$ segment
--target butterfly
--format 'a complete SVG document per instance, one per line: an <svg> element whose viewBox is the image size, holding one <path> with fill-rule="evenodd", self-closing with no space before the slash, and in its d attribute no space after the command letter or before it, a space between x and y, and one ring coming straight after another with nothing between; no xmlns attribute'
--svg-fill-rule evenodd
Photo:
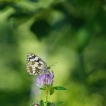
<svg viewBox="0 0 106 106"><path fill-rule="evenodd" d="M27 55L26 64L26 68L27 72L31 75L37 75L48 72L50 70L50 66L48 67L47 65L40 57L33 53L29 52ZM54 65L53 63L52 65Z"/></svg>

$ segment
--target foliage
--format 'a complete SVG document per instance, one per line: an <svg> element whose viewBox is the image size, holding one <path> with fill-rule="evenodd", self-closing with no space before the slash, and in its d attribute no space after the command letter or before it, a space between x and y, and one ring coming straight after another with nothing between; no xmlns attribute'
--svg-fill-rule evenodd
<svg viewBox="0 0 106 106"><path fill-rule="evenodd" d="M26 73L25 64L25 60L27 52L33 52L37 54L43 58L46 62L50 64L56 61L57 63L54 68L58 70L55 74L60 76L56 80L56 84L60 83L68 89L65 94L58 93L51 99L55 101L59 99L59 101L64 101L62 105L69 106L90 106L94 105L99 106L106 105L106 54L105 56L106 49L106 29L105 31L106 25L106 0L97 0L95 3L95 0L83 1L85 0L0 0L0 55L1 53L0 60L0 69L1 67L0 74L0 102L2 106L29 106L31 102L37 99L39 92L33 93L33 76L29 77L30 76ZM53 88L50 93L53 94Z"/></svg>

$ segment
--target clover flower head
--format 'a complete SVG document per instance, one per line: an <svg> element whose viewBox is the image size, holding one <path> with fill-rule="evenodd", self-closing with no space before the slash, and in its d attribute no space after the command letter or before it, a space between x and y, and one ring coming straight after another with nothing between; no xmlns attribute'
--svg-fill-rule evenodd
<svg viewBox="0 0 106 106"><path fill-rule="evenodd" d="M40 103L38 102L34 103L30 106L40 106Z"/></svg>
<svg viewBox="0 0 106 106"><path fill-rule="evenodd" d="M53 84L54 80L53 81L54 77L54 72L52 70L51 72L49 71L46 73L44 73L37 76L36 81L37 82L35 82L37 86L42 87L40 88L47 86L51 86Z"/></svg>

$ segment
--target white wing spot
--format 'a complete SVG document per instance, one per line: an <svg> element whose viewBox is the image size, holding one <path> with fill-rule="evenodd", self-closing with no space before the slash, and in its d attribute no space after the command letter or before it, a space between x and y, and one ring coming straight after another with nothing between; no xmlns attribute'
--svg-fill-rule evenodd
<svg viewBox="0 0 106 106"><path fill-rule="evenodd" d="M38 62L41 63L43 65L45 64L41 61Z"/></svg>
<svg viewBox="0 0 106 106"><path fill-rule="evenodd" d="M35 57L36 62L38 59L38 57Z"/></svg>

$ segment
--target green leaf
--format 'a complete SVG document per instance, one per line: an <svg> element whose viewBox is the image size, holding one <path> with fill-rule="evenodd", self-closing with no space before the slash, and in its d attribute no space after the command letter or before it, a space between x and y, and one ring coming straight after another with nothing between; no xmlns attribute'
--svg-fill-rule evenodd
<svg viewBox="0 0 106 106"><path fill-rule="evenodd" d="M64 102L62 102L58 101L55 105L56 106L58 106Z"/></svg>
<svg viewBox="0 0 106 106"><path fill-rule="evenodd" d="M55 86L54 89L57 90L66 90L66 88L59 86Z"/></svg>
<svg viewBox="0 0 106 106"><path fill-rule="evenodd" d="M51 87L50 90L50 94L51 96L54 92L54 87Z"/></svg>
<svg viewBox="0 0 106 106"><path fill-rule="evenodd" d="M45 90L45 88L40 88L40 90Z"/></svg>
<svg viewBox="0 0 106 106"><path fill-rule="evenodd" d="M44 103L42 99L40 102L40 106L44 106Z"/></svg>
<svg viewBox="0 0 106 106"><path fill-rule="evenodd" d="M47 106L50 106L51 103L49 102L47 102Z"/></svg>

